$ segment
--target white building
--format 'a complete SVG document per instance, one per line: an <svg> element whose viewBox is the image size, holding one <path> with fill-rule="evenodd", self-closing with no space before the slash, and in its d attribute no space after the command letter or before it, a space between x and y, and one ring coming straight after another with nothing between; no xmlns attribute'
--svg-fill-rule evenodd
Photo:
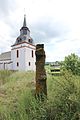
<svg viewBox="0 0 80 120"><path fill-rule="evenodd" d="M24 14L24 19L23 26L20 30L20 36L18 37L17 38L15 42L11 47L12 47L11 51L3 53L0 55L0 70L6 70L4 69L11 70L24 70L26 71L31 70L35 71L35 51L36 47L33 42L33 40L30 36L30 31L28 27L26 25L26 17Z"/></svg>

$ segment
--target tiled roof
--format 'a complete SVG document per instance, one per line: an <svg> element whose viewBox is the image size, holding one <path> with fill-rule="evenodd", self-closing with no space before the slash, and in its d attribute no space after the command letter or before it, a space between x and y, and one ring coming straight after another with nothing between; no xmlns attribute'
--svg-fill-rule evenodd
<svg viewBox="0 0 80 120"><path fill-rule="evenodd" d="M7 52L0 54L0 61L5 60L10 60L11 58L11 51Z"/></svg>

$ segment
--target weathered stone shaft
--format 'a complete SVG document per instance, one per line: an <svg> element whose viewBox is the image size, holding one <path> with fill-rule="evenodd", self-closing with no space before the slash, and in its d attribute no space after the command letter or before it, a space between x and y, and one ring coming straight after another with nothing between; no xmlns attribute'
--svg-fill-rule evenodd
<svg viewBox="0 0 80 120"><path fill-rule="evenodd" d="M43 95L47 96L47 88L46 81L47 77L46 76L46 72L44 67L45 63L45 57L44 44L37 44L36 47L36 94L39 96L43 96Z"/></svg>

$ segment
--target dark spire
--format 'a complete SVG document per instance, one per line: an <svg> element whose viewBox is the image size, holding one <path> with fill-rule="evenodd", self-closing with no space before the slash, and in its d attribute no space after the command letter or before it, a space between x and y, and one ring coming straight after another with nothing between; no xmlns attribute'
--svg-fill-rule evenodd
<svg viewBox="0 0 80 120"><path fill-rule="evenodd" d="M26 27L26 15L24 13L24 16L23 27Z"/></svg>

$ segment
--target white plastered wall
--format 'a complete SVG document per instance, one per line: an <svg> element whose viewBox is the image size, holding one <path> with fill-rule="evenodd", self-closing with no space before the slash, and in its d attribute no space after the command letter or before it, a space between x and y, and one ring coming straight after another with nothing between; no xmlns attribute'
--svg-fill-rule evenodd
<svg viewBox="0 0 80 120"><path fill-rule="evenodd" d="M13 62L13 70L25 70L26 71L31 70L35 71L35 46L31 45L27 43L23 43L23 44L16 45L12 47L11 54L11 59ZM19 56L17 59L17 49L19 52ZM17 66L17 61L19 64L19 66ZM33 51L33 58L32 55L32 49ZM30 66L29 64L30 61Z"/></svg>

